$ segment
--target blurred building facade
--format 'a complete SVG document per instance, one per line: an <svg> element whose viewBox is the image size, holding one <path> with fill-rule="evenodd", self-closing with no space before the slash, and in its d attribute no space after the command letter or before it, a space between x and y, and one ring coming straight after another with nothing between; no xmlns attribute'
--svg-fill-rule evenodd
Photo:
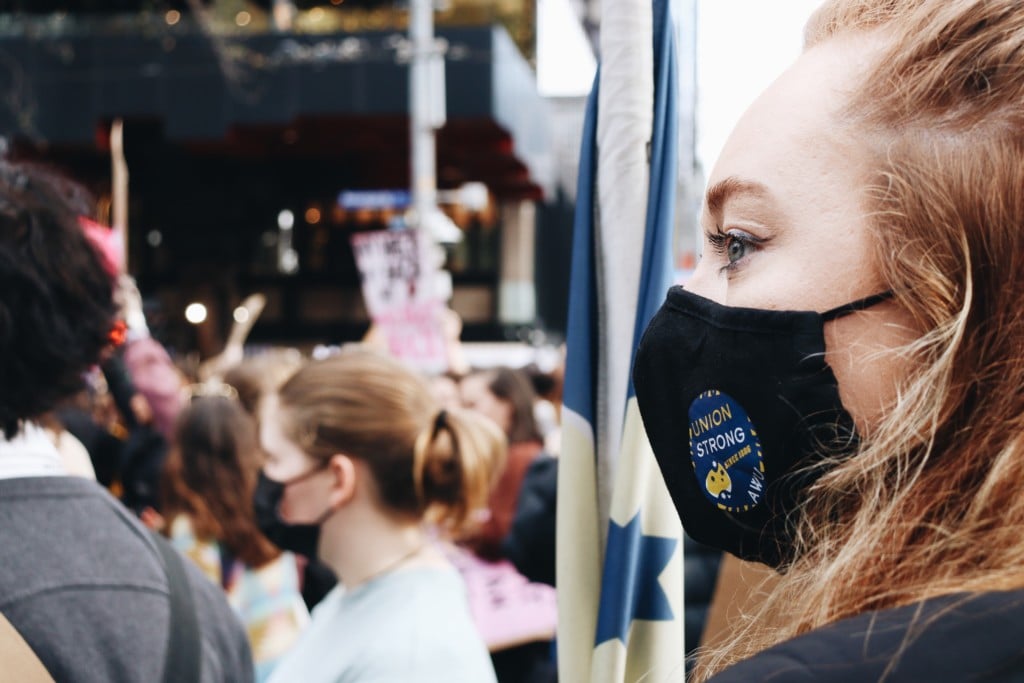
<svg viewBox="0 0 1024 683"><path fill-rule="evenodd" d="M397 3L354 0L310 2L219 0L0 1L0 89L9 94L0 105L0 127L18 154L56 163L109 199L109 125L122 117L130 183L130 266L144 293L157 299L171 329L185 329L182 312L189 301L202 301L223 332L238 301L253 290L265 292L269 303L252 337L270 342L344 341L360 337L368 323L349 240L353 231L386 228L404 211L402 192L409 187L407 9ZM540 206L554 196L548 107L537 91L531 63L535 21L532 0L450 0L436 15L439 38L445 46L447 124L437 134L439 187L446 191L481 182L487 189L485 205L468 208L453 202L442 205L466 236L447 251L447 266L454 278L452 306L464 317L466 339L500 340L538 323L538 306L523 305L522 294L534 295L536 236ZM338 201L344 192L389 190L362 206ZM281 266L281 240L287 238L298 259ZM293 217L293 228L281 233L282 211ZM565 287L542 295L553 300L566 298Z"/></svg>
<svg viewBox="0 0 1024 683"><path fill-rule="evenodd" d="M130 175L129 266L157 314L156 326L171 344L186 347L197 341L183 314L188 302L203 301L210 314L205 340L225 335L235 306L249 293L263 291L269 301L251 340L268 343L341 342L359 338L369 325L349 240L354 231L388 228L403 213L409 181L408 3L382 0L0 0L0 129L16 155L52 161L89 185L109 210L110 184L109 131L112 120L123 119L125 148ZM575 178L584 98L545 98L538 93L536 76L537 0L439 0L435 20L445 57L447 123L437 132L437 185L450 196L470 182L487 186L485 205L441 204L465 237L445 251L453 282L452 307L463 317L465 341L557 338L565 331ZM675 0L687 9L680 18L682 72L692 71L695 48L694 0ZM693 159L693 87L684 83L683 159ZM599 22L597 2L578 2L582 27L595 38ZM690 192L689 167L682 163L681 194ZM365 204L341 199L369 195Z"/></svg>

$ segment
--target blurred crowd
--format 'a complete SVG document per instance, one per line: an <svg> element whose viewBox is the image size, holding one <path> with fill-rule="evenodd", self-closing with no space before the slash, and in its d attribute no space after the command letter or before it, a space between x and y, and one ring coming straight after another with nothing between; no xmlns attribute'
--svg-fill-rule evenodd
<svg viewBox="0 0 1024 683"><path fill-rule="evenodd" d="M354 344L333 350L328 358L313 360L295 348L265 348L232 364L218 363L193 376L147 331L131 278L119 276L117 300L122 303L123 340L87 372L85 387L51 413L45 423L69 472L96 479L150 527L162 533L221 590L246 627L258 680L265 680L310 627L310 611L331 596L338 582L335 568L318 556L315 543L292 549L294 526L284 523L273 504L259 508L267 456L259 435L267 395L275 401L274 418L282 413L280 392L304 372L323 377L333 362L386 354L375 343ZM535 366L473 368L427 376L395 361L385 382L419 384L430 401L429 413L486 423L497 433L486 468L485 495L454 525L450 517L415 517L446 562L459 569L472 623L500 681L556 681L555 653L555 512L561 368L545 374ZM361 410L387 410L370 399L369 372L356 372L352 377L354 396L367 399ZM335 446L339 453L351 452L348 440L368 437L350 433ZM400 422L401 414L379 416L386 426ZM397 400L406 403L416 394L412 388ZM381 615L396 621L402 613ZM404 464L389 461L392 471Z"/></svg>
<svg viewBox="0 0 1024 683"><path fill-rule="evenodd" d="M555 521L560 371L505 367L467 368L437 376L424 375L365 340L310 358L294 348L273 348L248 356L236 346L189 373L149 331L133 279L125 273L113 232L82 218L89 212L75 185L41 168L1 162L0 267L4 285L0 322L2 369L0 495L6 522L0 539L16 558L0 575L3 613L46 669L61 680L160 680L227 680L401 680L524 681L555 681ZM64 628L43 624L56 609Z"/></svg>

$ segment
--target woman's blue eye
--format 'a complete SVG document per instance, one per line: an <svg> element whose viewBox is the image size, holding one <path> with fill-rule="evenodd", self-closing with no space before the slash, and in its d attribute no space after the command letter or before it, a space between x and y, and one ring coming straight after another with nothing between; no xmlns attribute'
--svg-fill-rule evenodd
<svg viewBox="0 0 1024 683"><path fill-rule="evenodd" d="M722 268L731 269L742 260L758 249L765 240L737 231L726 233L720 229L714 232L707 232L705 236L715 252L722 255L727 263Z"/></svg>
<svg viewBox="0 0 1024 683"><path fill-rule="evenodd" d="M749 246L747 242L735 236L731 235L727 245L727 257L730 264L735 263L741 259L747 254L748 246Z"/></svg>

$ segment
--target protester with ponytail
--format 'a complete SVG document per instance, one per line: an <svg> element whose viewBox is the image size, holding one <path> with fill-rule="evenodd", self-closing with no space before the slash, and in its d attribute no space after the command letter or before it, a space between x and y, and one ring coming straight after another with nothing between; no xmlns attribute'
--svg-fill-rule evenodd
<svg viewBox="0 0 1024 683"><path fill-rule="evenodd" d="M272 536L286 548L317 557L336 572L340 583L313 612L313 620L302 640L274 672L272 682L361 681L435 681L477 683L495 681L491 663L472 622L460 577L433 542L438 527L457 534L486 506L494 472L503 454L503 435L485 421L465 412L440 410L423 379L396 361L368 350L355 349L306 366L262 403L260 433L267 459L255 498L258 517L265 520L269 511L275 519Z"/></svg>
<svg viewBox="0 0 1024 683"><path fill-rule="evenodd" d="M706 241L703 259L685 288L673 288L639 344L633 380L646 431L686 530L697 540L780 570L760 605L733 618L722 645L703 655L699 681L714 673L714 683L813 681L1024 681L1024 390L1024 5L1018 0L830 0L810 19L804 54L752 105L735 129L710 176L703 219Z"/></svg>

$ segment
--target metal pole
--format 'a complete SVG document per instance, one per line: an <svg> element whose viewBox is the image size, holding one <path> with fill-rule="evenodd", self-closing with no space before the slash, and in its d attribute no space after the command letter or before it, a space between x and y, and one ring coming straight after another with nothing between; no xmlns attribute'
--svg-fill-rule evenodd
<svg viewBox="0 0 1024 683"><path fill-rule="evenodd" d="M128 208L128 192L129 174L124 152L123 135L123 120L119 118L112 123L110 135L112 175L111 210L111 227L119 237L123 260L122 264L123 272L127 273L129 263Z"/></svg>
<svg viewBox="0 0 1024 683"><path fill-rule="evenodd" d="M272 9L273 29L278 32L286 32L292 30L294 20L297 10L293 0L273 0Z"/></svg>
<svg viewBox="0 0 1024 683"><path fill-rule="evenodd" d="M433 0L410 0L409 38L411 43L412 57L410 69L410 128L412 201L417 225L422 226L436 206L437 195L436 182L436 171L435 122L432 115L431 84L430 66L434 51Z"/></svg>

